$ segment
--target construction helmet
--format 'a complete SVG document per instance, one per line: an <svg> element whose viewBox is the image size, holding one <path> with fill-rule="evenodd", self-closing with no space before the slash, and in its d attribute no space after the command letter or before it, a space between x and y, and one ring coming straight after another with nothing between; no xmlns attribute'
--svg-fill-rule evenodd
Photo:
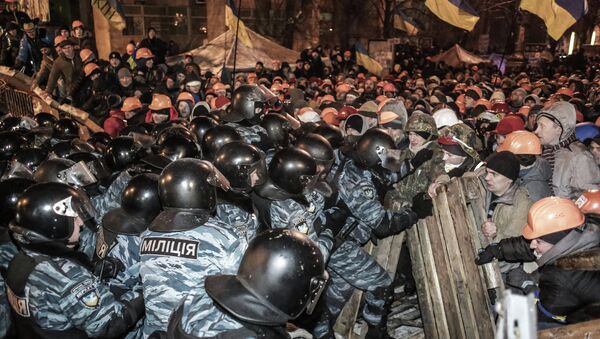
<svg viewBox="0 0 600 339"><path fill-rule="evenodd" d="M155 111L156 111L169 108L172 106L171 100L167 95L161 94L154 94L150 105L149 104L149 109Z"/></svg>
<svg viewBox="0 0 600 339"><path fill-rule="evenodd" d="M433 136L438 136L438 131L437 127L436 122L433 117L428 114L422 113L413 113L407 122L406 127L406 132L424 132L428 133Z"/></svg>
<svg viewBox="0 0 600 339"><path fill-rule="evenodd" d="M504 151L508 151L516 155L541 155L542 151L542 147L540 139L533 133L528 131L521 130L515 131L507 135L503 143L497 147L496 151L499 152Z"/></svg>
<svg viewBox="0 0 600 339"><path fill-rule="evenodd" d="M182 101L190 101L193 103L195 102L194 97L188 92L181 92L178 96L176 100L177 102Z"/></svg>
<svg viewBox="0 0 600 339"><path fill-rule="evenodd" d="M89 58L95 54L90 50L91 49L85 48L81 50L79 54L82 61L84 62Z"/></svg>
<svg viewBox="0 0 600 339"><path fill-rule="evenodd" d="M584 214L580 210L574 202L566 198L556 197L547 197L538 201L531 206L528 213L527 224L523 227L522 234L525 239L530 240L546 235L575 228L584 224L585 220Z"/></svg>
<svg viewBox="0 0 600 339"><path fill-rule="evenodd" d="M448 108L438 109L432 116L438 129L442 128L446 126L451 126L460 122L456 114L452 109Z"/></svg>
<svg viewBox="0 0 600 339"><path fill-rule="evenodd" d="M54 38L54 47L59 47L62 42L66 40L67 40L67 38L61 35L59 35Z"/></svg>
<svg viewBox="0 0 600 339"><path fill-rule="evenodd" d="M575 203L579 208L585 215L591 214L595 215L600 216L600 190L591 190L582 193Z"/></svg>
<svg viewBox="0 0 600 339"><path fill-rule="evenodd" d="M136 53L135 58L137 60L148 58L153 58L154 56L150 49L146 48L142 47L144 48L139 48Z"/></svg>
<svg viewBox="0 0 600 339"><path fill-rule="evenodd" d="M497 113L501 113L508 114L512 113L512 111L509 105L505 102L497 102L492 105L491 110L492 111Z"/></svg>
<svg viewBox="0 0 600 339"><path fill-rule="evenodd" d="M124 112L128 112L137 109L142 108L143 106L141 102L138 98L134 96L135 97L129 97L124 100L123 103L121 110Z"/></svg>
<svg viewBox="0 0 600 339"><path fill-rule="evenodd" d="M492 105L490 101L484 98L480 98L475 102L474 107L480 106L480 105L484 106L486 110L490 110L492 107Z"/></svg>
<svg viewBox="0 0 600 339"><path fill-rule="evenodd" d="M80 27L81 28L85 27L84 26L84 25L80 20L76 20L72 22L72 29L75 29Z"/></svg>
<svg viewBox="0 0 600 339"><path fill-rule="evenodd" d="M99 70L99 66L97 64L93 63L89 63L84 66L84 73L86 77L89 77L95 70Z"/></svg>

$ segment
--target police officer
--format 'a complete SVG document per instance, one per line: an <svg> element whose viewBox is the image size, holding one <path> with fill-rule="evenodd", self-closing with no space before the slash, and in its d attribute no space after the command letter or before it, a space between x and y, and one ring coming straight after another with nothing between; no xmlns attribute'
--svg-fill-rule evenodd
<svg viewBox="0 0 600 339"><path fill-rule="evenodd" d="M269 177L264 184L256 188L252 194L253 204L261 223L269 228L285 228L299 231L305 234L316 243L325 258L329 257L329 253L334 243L334 233L326 227L322 230L317 229L319 225L327 224L320 219L324 216L324 196L314 189L319 179L316 162L308 152L295 147L289 147L281 150L274 155L268 169Z"/></svg>
<svg viewBox="0 0 600 339"><path fill-rule="evenodd" d="M197 159L186 158L175 161L166 166L159 178L159 196L163 210L154 220L147 231L143 232L140 250L141 261L140 272L145 296L151 296L146 301L146 316L142 335L146 337L156 331L165 331L171 314L178 306L189 292L204 293L204 280L207 275L233 272L237 268L243 252L242 244L238 239L238 235L229 227L213 217L216 204L216 185L227 189L227 182L211 163ZM204 294L202 304L198 308L198 316L203 322L200 326L208 330L202 335L213 335L217 333L208 329L212 325L218 325L220 329L235 328L240 325L229 319L215 307L209 297Z"/></svg>
<svg viewBox="0 0 600 339"><path fill-rule="evenodd" d="M221 332L218 337L239 338L291 338L286 330L286 323L296 318L305 311L311 313L327 282L327 274L323 257L318 248L306 235L288 229L277 229L263 232L251 242L243 257L237 275L211 275L206 278L206 291L213 300L238 322L237 328ZM192 294L175 312L169 324L167 338L202 338L197 336L203 330L197 326L203 323L196 313L197 303L203 301Z"/></svg>
<svg viewBox="0 0 600 339"><path fill-rule="evenodd" d="M419 219L412 210L404 210L396 212L386 211L382 205L383 194L377 188L384 188L382 175L381 158L386 150L396 148L393 139L381 129L371 129L364 133L357 142L351 155L351 159L342 163L341 173L334 184L338 191L338 197L352 213L340 233L349 238L331 256L328 264L331 280L326 292L326 311L314 330L315 338L331 338L333 334L331 329L343 307L355 288L366 291L366 304L363 310L363 316L370 327L366 338L388 338L386 320L387 310L392 300L392 280L388 273L371 257L360 248L373 237L380 239L397 234L411 226Z"/></svg>
<svg viewBox="0 0 600 339"><path fill-rule="evenodd" d="M256 147L240 141L233 141L220 148L216 153L214 161L215 166L229 181L231 188L227 191L219 190L216 217L231 227L237 233L240 240L247 243L255 236L259 228L258 220L252 208L252 202L249 194L256 187L264 184L268 177L267 167L264 153Z"/></svg>
<svg viewBox="0 0 600 339"><path fill-rule="evenodd" d="M81 227L94 219L94 211L90 201L84 192L61 183L44 183L32 186L23 193L18 200L15 219L10 223L10 230L22 250L14 258L9 267L6 281L8 294L13 314L18 337L26 338L67 336L75 338L121 336L135 322L143 312L143 296L135 292L125 293L118 298L104 285L98 281L90 270L89 261L75 251L79 238Z"/></svg>
<svg viewBox="0 0 600 339"><path fill-rule="evenodd" d="M35 182L31 180L22 178L10 178L0 182L0 209L2 213L0 216L0 305L0 337L3 339L10 327L10 307L6 295L4 279L6 275L9 263L17 253L17 248L10 239L8 227L9 222L14 218L18 199L25 189L34 184Z"/></svg>

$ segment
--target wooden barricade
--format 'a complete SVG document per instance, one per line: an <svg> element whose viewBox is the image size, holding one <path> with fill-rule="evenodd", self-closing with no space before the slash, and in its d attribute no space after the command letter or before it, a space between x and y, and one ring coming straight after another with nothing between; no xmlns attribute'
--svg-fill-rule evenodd
<svg viewBox="0 0 600 339"><path fill-rule="evenodd" d="M50 96L37 86L33 85L32 79L25 75L3 66L0 66L0 99L4 101L11 114L18 116L29 116L33 117L36 113L43 112L51 113L58 117L59 111L71 117L79 123L87 128L90 133L103 131L104 129L89 119L89 114L75 107L65 104L60 104L54 100Z"/></svg>
<svg viewBox="0 0 600 339"><path fill-rule="evenodd" d="M477 251L484 243L478 230L486 217L484 206L485 192L477 177L454 178L448 183L439 187L437 197L433 199L434 207L433 216L424 219L408 231L408 245L413 265L413 274L417 283L417 289L426 338L475 338L486 339L495 337L495 325L491 306L487 290L501 285L499 270L496 263L485 265L481 268L474 263Z"/></svg>

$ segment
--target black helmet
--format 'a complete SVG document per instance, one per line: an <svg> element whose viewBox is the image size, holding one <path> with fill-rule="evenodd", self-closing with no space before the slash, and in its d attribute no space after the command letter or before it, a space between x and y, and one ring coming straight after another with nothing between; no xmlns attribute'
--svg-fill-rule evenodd
<svg viewBox="0 0 600 339"><path fill-rule="evenodd" d="M29 147L31 148L26 148L21 150L15 154L14 159L26 167L31 171L35 171L40 164L45 160L48 154L44 149L33 147Z"/></svg>
<svg viewBox="0 0 600 339"><path fill-rule="evenodd" d="M381 129L376 128L374 129L370 129L363 134L356 143L353 155L353 159L359 165L367 168L371 168L381 163L380 155L384 154L385 149L396 149L395 144L391 136Z"/></svg>
<svg viewBox="0 0 600 339"><path fill-rule="evenodd" d="M256 147L240 141L235 141L222 146L216 154L213 162L216 168L229 180L231 188L240 191L248 191L256 186L262 185L268 179L268 174L265 157L264 153Z"/></svg>
<svg viewBox="0 0 600 339"><path fill-rule="evenodd" d="M335 156L333 148L325 138L315 133L308 133L298 138L295 144L295 146L307 152L315 159L318 168L317 173L327 173L331 167L335 159Z"/></svg>
<svg viewBox="0 0 600 339"><path fill-rule="evenodd" d="M8 227L8 223L14 218L15 214L17 201L19 197L25 190L27 188L35 183L35 181L23 178L11 178L0 181L0 212L0 228L4 228Z"/></svg>
<svg viewBox="0 0 600 339"><path fill-rule="evenodd" d="M289 122L283 115L276 113L270 113L265 115L264 116L260 125L266 130L268 137L271 142L276 147L285 147L289 145L290 137L290 133L293 130Z"/></svg>
<svg viewBox="0 0 600 339"><path fill-rule="evenodd" d="M105 151L112 138L111 137L108 133L104 132L94 132L87 141L90 144L99 152L102 153Z"/></svg>
<svg viewBox="0 0 600 339"><path fill-rule="evenodd" d="M154 220L149 228L151 231L166 232L185 230L196 227L206 222L215 209L216 205L216 185L228 190L228 182L210 162L191 158L175 160L164 168L159 179L159 198L164 209Z"/></svg>
<svg viewBox="0 0 600 339"><path fill-rule="evenodd" d="M8 226L14 235L14 239L25 247L41 249L53 249L66 250L65 245L69 244L68 240L74 231L75 222L78 216L86 223L93 222L95 213L94 209L87 195L82 191L62 183L42 183L31 186L22 193L16 205L16 214L14 219Z"/></svg>
<svg viewBox="0 0 600 339"><path fill-rule="evenodd" d="M76 138L75 139L63 141L57 143L50 148L50 151L56 156L60 158L65 158L74 153L81 152L94 152L95 148L90 144L80 139Z"/></svg>
<svg viewBox="0 0 600 339"><path fill-rule="evenodd" d="M43 127L54 127L54 126L58 120L53 114L45 112L41 112L35 115L35 119L38 124L38 126Z"/></svg>
<svg viewBox="0 0 600 339"><path fill-rule="evenodd" d="M262 85L242 85L234 91L232 98L232 104L228 109L221 112L221 118L227 122L239 122L245 120L250 120L265 113L269 107L277 102L277 97L268 89Z"/></svg>
<svg viewBox="0 0 600 339"><path fill-rule="evenodd" d="M344 139L341 130L337 127L329 124L323 123L324 124L319 124L319 126L313 130L313 133L320 135L327 139L330 144L334 149L338 149L343 145Z"/></svg>
<svg viewBox="0 0 600 339"><path fill-rule="evenodd" d="M57 139L64 140L68 140L76 138L79 136L79 126L74 120L66 118L62 118L57 121L54 125L54 130L53 137Z"/></svg>
<svg viewBox="0 0 600 339"><path fill-rule="evenodd" d="M130 125L120 130L119 135L122 136L129 136L131 132L132 133L136 133L141 134L150 135L151 133L152 128L148 128L150 127L143 125L145 124L138 124L136 125Z"/></svg>
<svg viewBox="0 0 600 339"><path fill-rule="evenodd" d="M24 148L28 146L28 141L21 133L14 131L5 131L0 133L0 160L9 160L19 151Z"/></svg>
<svg viewBox="0 0 600 339"><path fill-rule="evenodd" d="M114 171L123 170L133 164L139 159L142 146L140 143L135 141L132 137L121 136L111 140L105 154L105 160L108 166Z"/></svg>
<svg viewBox="0 0 600 339"><path fill-rule="evenodd" d="M315 160L306 151L293 147L288 147L277 152L273 157L269 166L269 178L278 188L293 196L298 196L302 195L305 189L311 187L316 183L317 177L317 166Z"/></svg>
<svg viewBox="0 0 600 339"><path fill-rule="evenodd" d="M221 147L228 143L235 141L242 141L242 137L233 127L224 125L220 125L214 127L205 132L204 138L202 142L202 150L204 159L211 159Z"/></svg>
<svg viewBox="0 0 600 339"><path fill-rule="evenodd" d="M55 158L51 159L48 159L41 163L33 174L33 179L38 183L56 182L73 185L79 187L84 187L96 183L97 179L87 165L83 162L77 162L64 158Z"/></svg>
<svg viewBox="0 0 600 339"><path fill-rule="evenodd" d="M82 161L86 163L90 163L95 161L98 159L94 154L87 152L78 152L68 155L66 158L76 163Z"/></svg>
<svg viewBox="0 0 600 339"><path fill-rule="evenodd" d="M21 119L20 117L12 116L8 116L0 120L0 131L15 131L20 129Z"/></svg>
<svg viewBox="0 0 600 339"><path fill-rule="evenodd" d="M206 116L200 116L193 119L190 123L190 131L196 143L201 144L203 140L204 136L208 130L218 125L218 122L214 119L210 117Z"/></svg>
<svg viewBox="0 0 600 339"><path fill-rule="evenodd" d="M173 161L178 159L185 158L193 158L199 156L198 147L191 138L193 137L180 134L171 134L164 138L159 145L157 154L161 156L165 157Z"/></svg>
<svg viewBox="0 0 600 339"><path fill-rule="evenodd" d="M131 179L121 194L121 207L111 210L105 214L102 220L102 224L105 229L117 234L139 234L145 230L156 216L161 212L161 206L158 191L158 184L159 176L156 174L146 173L135 176Z"/></svg>
<svg viewBox="0 0 600 339"><path fill-rule="evenodd" d="M305 310L310 314L324 289L328 278L323 257L318 247L305 235L296 231L285 229L276 229L263 232L253 239L245 252L236 275L213 275L206 278L205 287L207 292L215 302L239 319L246 322L263 325L284 325L288 321L296 318Z"/></svg>
<svg viewBox="0 0 600 339"><path fill-rule="evenodd" d="M192 139L192 135L190 131L185 127L181 125L175 125L164 129L158 134L156 144L161 145L170 137L174 135L182 136L186 138L191 140Z"/></svg>

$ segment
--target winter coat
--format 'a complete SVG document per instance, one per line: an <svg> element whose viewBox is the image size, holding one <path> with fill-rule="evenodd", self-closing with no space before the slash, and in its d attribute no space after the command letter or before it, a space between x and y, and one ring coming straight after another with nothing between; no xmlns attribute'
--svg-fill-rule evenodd
<svg viewBox="0 0 600 339"><path fill-rule="evenodd" d="M110 135L113 138L117 137L122 129L126 127L127 123L125 121L125 115L123 111L117 110L113 110L108 114L110 115L104 122L104 131Z"/></svg>
<svg viewBox="0 0 600 339"><path fill-rule="evenodd" d="M46 93L52 94L58 82L59 78L62 78L68 93L71 93L73 86L73 82L77 72L82 68L81 61L78 55L75 55L73 59L68 59L62 54L57 58L56 58L53 65L51 70L46 88Z"/></svg>
<svg viewBox="0 0 600 339"><path fill-rule="evenodd" d="M583 191L600 188L600 170L592 155L581 142L574 142L566 147L558 149L555 153L555 163L552 180L553 195L572 199L576 199Z"/></svg>
<svg viewBox="0 0 600 339"><path fill-rule="evenodd" d="M496 224L497 234L493 239L494 243L506 238L515 237L521 235L522 229L527 222L527 214L533 202L529 197L526 189L513 183L507 192L495 199L496 206L492 215L492 221ZM488 210L492 202L492 193L487 190L486 199L486 204L485 209Z"/></svg>
<svg viewBox="0 0 600 339"><path fill-rule="evenodd" d="M18 37L14 37L7 33L3 33L0 43L0 65L9 67L13 67L17 57L19 49L19 41Z"/></svg>
<svg viewBox="0 0 600 339"><path fill-rule="evenodd" d="M36 73L39 70L42 59L42 55L41 51L42 41L38 35L35 39L31 39L25 34L22 38L20 44L19 50L15 64L15 69L20 69L21 67L25 67L25 72L27 75Z"/></svg>
<svg viewBox="0 0 600 339"><path fill-rule="evenodd" d="M530 198L534 202L546 197L552 196L552 190L549 183L552 176L552 171L548 162L548 161L538 156L531 168L520 170L519 177L516 181L517 185L526 188Z"/></svg>

